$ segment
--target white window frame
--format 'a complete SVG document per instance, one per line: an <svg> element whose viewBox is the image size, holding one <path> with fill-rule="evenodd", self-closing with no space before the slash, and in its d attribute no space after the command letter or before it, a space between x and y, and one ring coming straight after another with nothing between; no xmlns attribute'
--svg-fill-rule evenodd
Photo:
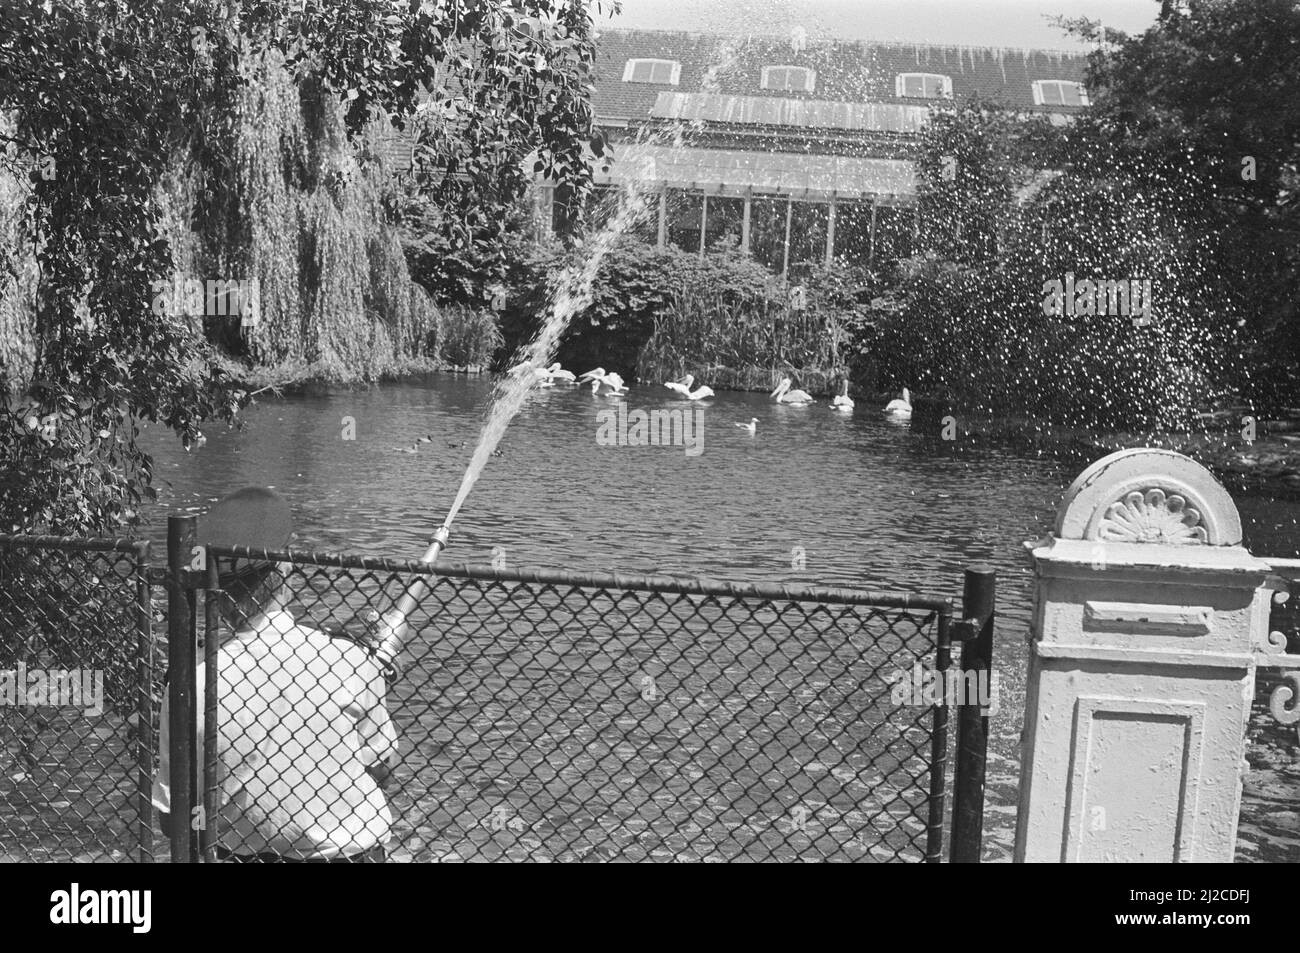
<svg viewBox="0 0 1300 953"><path fill-rule="evenodd" d="M1090 102L1086 87L1081 83L1065 80L1038 80L1032 82L1034 105L1059 106L1089 106ZM1047 86L1059 87L1074 86L1078 91L1080 99L1079 104L1073 104L1061 102L1057 103L1051 103L1047 101L1044 91Z"/></svg>
<svg viewBox="0 0 1300 953"><path fill-rule="evenodd" d="M817 75L816 71L809 67L786 65L763 66L761 76L761 88L767 90L811 93L815 91ZM778 70L783 71L786 81L786 85L776 86L771 84L771 73ZM789 81L793 71L797 71L803 75L805 83L797 88L790 85Z"/></svg>
<svg viewBox="0 0 1300 953"><path fill-rule="evenodd" d="M951 77L947 75L921 72L909 72L897 74L896 79L896 95L900 97L933 99L940 98L953 98ZM911 96L905 91L907 79L922 79L922 87L924 91L925 81L934 79L941 80L942 88L939 96L927 96L923 94L919 96Z"/></svg>
<svg viewBox="0 0 1300 953"><path fill-rule="evenodd" d="M674 60L654 58L633 58L626 61L623 77L623 82L636 82L660 85L679 85L681 67L680 62ZM650 64L650 78L637 80L633 79L636 68L644 64ZM667 80L655 79L654 75L657 66L670 66L670 75Z"/></svg>

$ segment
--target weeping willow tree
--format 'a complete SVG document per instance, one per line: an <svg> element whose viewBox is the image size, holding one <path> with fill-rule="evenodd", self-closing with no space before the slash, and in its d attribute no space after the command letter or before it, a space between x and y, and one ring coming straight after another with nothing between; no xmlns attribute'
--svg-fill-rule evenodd
<svg viewBox="0 0 1300 953"><path fill-rule="evenodd" d="M258 306L256 320L208 321L207 335L262 367L335 380L372 379L428 361L436 341L437 313L426 293L411 280L396 227L389 221L394 177L381 147L386 121L375 118L357 136L347 133L344 106L314 82L298 83L277 50L266 50L242 66L251 81L238 87L229 131L233 168L233 201L213 202L223 169L198 163L178 164L162 181L160 203L176 274L256 282Z"/></svg>
<svg viewBox="0 0 1300 953"><path fill-rule="evenodd" d="M11 368L15 377L25 379L31 375L35 360L35 342L34 329L36 284L38 272L35 255L22 247L20 237L21 213L26 194L24 185L5 164L0 164L0 367ZM11 115L0 111L0 136L13 135L15 123Z"/></svg>
<svg viewBox="0 0 1300 953"><path fill-rule="evenodd" d="M303 188L310 160L299 92L271 51L251 66L253 81L241 87L235 103L234 131L236 162L236 185L246 222L243 234L247 243L247 265L251 277L258 278L260 294L260 321L249 332L250 354L260 363L279 364L304 358L304 314L301 289L300 240L303 229Z"/></svg>
<svg viewBox="0 0 1300 953"><path fill-rule="evenodd" d="M508 176L542 175L582 197L591 190L593 8L570 0L466 0L410 4L379 0L303 4L292 0L48 0L0 5L0 115L13 116L0 135L0 304L0 445L0 527L30 532L109 535L138 519L141 503L152 496L152 461L137 439L141 422L158 422L189 443L208 421L233 419L248 394L230 370L229 354L271 365L297 364L337 378L364 378L429 353L437 322L427 298L411 282L390 224L394 214L374 125L409 128L418 110L450 88L470 106L468 125L449 127L419 146L447 176L469 176L473 192L503 169ZM258 320L253 324L168 301L155 290L180 278L187 283L257 281ZM452 211L445 219L456 238L473 239Z"/></svg>

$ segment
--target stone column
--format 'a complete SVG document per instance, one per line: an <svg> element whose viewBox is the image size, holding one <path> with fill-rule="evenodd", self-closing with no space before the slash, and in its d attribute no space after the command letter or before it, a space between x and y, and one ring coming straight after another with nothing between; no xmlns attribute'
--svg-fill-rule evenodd
<svg viewBox="0 0 1300 953"><path fill-rule="evenodd" d="M657 243L657 248L661 249L665 248L667 237L667 184L660 186L658 206Z"/></svg>
<svg viewBox="0 0 1300 953"><path fill-rule="evenodd" d="M702 199L701 221L700 224L701 231L698 250L698 254L699 258L703 259L706 248L707 224L708 212L708 194L703 192Z"/></svg>
<svg viewBox="0 0 1300 953"><path fill-rule="evenodd" d="M747 254L750 252L750 236L751 220L752 190L746 190L744 198L742 224L741 251Z"/></svg>
<svg viewBox="0 0 1300 953"><path fill-rule="evenodd" d="M1270 567L1244 550L1239 517L1230 496L1203 466L1175 452L1139 449L1114 453L1087 468L1067 491L1057 515L1054 535L1032 548L1036 587L1022 750L1022 771L1015 855L1016 861L1178 861L1231 862L1235 846L1246 728L1254 685L1252 630L1267 629L1269 592L1261 587Z"/></svg>
<svg viewBox="0 0 1300 953"><path fill-rule="evenodd" d="M793 200L792 194L787 200L787 211L785 227L782 274L783 280L787 278L788 274L790 255Z"/></svg>
<svg viewBox="0 0 1300 953"><path fill-rule="evenodd" d="M872 266L876 252L877 234L877 216L879 197L873 196L872 201L869 234L868 268Z"/></svg>
<svg viewBox="0 0 1300 953"><path fill-rule="evenodd" d="M828 205L827 235L825 255L825 265L828 269L834 265L834 251L837 210L835 194L831 194Z"/></svg>

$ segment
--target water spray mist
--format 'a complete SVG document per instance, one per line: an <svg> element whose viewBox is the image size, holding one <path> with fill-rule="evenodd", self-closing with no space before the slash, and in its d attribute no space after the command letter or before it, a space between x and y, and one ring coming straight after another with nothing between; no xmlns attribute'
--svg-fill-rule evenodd
<svg viewBox="0 0 1300 953"><path fill-rule="evenodd" d="M524 348L524 363L540 368L550 361L562 335L574 316L589 306L600 265L619 237L645 216L648 206L646 187L629 182L622 193L614 213L584 249L584 260L565 269L558 278L557 290L547 318L531 343ZM455 498L442 525L435 533L421 562L432 566L449 539L451 525L511 421L522 407L532 387L530 375L507 376L498 382L480 439ZM410 635L408 619L430 588L422 575L409 585L394 608L383 616L379 630L381 661L392 667ZM685 127L674 127L673 145L681 146ZM701 128L701 120L695 120L690 127Z"/></svg>

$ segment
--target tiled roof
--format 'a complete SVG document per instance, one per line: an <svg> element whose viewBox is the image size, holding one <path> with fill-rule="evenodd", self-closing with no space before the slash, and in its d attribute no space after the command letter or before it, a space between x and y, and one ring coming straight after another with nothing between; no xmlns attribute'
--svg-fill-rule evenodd
<svg viewBox="0 0 1300 953"><path fill-rule="evenodd" d="M1046 111L1033 103L1032 83L1036 80L1083 81L1086 61L1083 53L1019 49L941 46L855 41L811 41L797 53L788 39L768 37L730 37L679 32L614 29L601 31L596 42L595 108L598 121L647 119L661 92L698 93L916 105L926 105L931 101L896 96L895 76L905 72L926 72L950 76L954 100L961 101L974 93L1026 111ZM626 60L641 57L677 60L682 64L678 86L622 81ZM762 67L775 65L807 66L818 72L813 94L762 89ZM1053 111L1072 112L1075 108L1056 106Z"/></svg>

